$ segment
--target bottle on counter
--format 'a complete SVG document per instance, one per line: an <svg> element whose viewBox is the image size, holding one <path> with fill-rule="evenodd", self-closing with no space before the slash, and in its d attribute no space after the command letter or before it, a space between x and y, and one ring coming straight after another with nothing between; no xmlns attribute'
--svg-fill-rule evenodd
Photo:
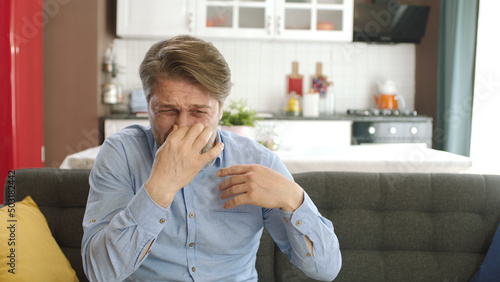
<svg viewBox="0 0 500 282"><path fill-rule="evenodd" d="M285 108L285 112L287 116L291 116L296 117L301 116L302 112L301 101L301 97L294 92L296 91L292 91L291 93L287 95L287 100Z"/></svg>
<svg viewBox="0 0 500 282"><path fill-rule="evenodd" d="M303 116L306 117L318 117L319 115L319 109L320 93L315 90L315 89L311 88L311 90L307 93L303 95Z"/></svg>
<svg viewBox="0 0 500 282"><path fill-rule="evenodd" d="M334 86L333 82L329 81L327 84L327 91L324 99L325 107L325 112L323 112L327 115L334 115L335 111L334 106L335 95Z"/></svg>

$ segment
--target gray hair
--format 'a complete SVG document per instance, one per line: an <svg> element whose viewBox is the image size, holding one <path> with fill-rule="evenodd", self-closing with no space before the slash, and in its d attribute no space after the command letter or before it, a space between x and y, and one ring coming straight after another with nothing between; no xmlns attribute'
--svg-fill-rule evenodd
<svg viewBox="0 0 500 282"><path fill-rule="evenodd" d="M151 94L155 92L156 85L159 78L166 78L176 80L182 80L187 82L201 85L205 88L222 104L230 93L231 85L231 73L228 65L224 58L213 44L188 35L181 35L165 40L156 43L150 48L140 66L139 72L146 98L149 103Z"/></svg>

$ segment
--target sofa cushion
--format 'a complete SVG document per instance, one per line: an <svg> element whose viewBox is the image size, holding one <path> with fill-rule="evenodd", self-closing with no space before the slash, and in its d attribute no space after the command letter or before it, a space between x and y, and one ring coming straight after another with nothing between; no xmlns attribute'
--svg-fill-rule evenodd
<svg viewBox="0 0 500 282"><path fill-rule="evenodd" d="M13 277L17 281L78 281L76 275L69 262L52 236L46 220L31 197L27 196L24 200L6 206L0 209L0 221L6 225L8 232L0 232L0 242L2 242L0 249L0 281L12 281Z"/></svg>

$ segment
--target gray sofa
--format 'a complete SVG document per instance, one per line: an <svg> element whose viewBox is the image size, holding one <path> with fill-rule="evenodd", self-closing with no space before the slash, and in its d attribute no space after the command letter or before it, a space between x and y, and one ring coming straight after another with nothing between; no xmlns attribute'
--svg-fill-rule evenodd
<svg viewBox="0 0 500 282"><path fill-rule="evenodd" d="M500 176L456 174L405 174L383 173L327 172L313 172L294 175L295 179L309 194L318 207L321 213L332 221L339 240L343 258L343 266L335 281L468 281L482 263L500 219ZM20 200L30 194L47 219L53 235L72 265L81 281L86 281L81 262L80 249L82 234L81 225L88 193L88 170L64 170L49 168L35 169L16 170L16 199ZM257 263L260 281L311 281L294 267L276 247L266 231L262 238Z"/></svg>

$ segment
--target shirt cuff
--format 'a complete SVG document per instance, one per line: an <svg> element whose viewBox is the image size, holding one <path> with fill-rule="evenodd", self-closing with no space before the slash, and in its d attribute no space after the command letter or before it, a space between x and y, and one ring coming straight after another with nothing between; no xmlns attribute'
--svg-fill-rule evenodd
<svg viewBox="0 0 500 282"><path fill-rule="evenodd" d="M145 189L143 184L136 194L128 204L126 210L128 210L138 226L138 227L150 232L157 234L159 234L166 224L167 224L171 217L171 213L169 208L165 209L161 207L152 200Z"/></svg>
<svg viewBox="0 0 500 282"><path fill-rule="evenodd" d="M316 207L310 198L304 190L304 200L302 204L293 212L281 211L283 219L287 226L291 226L302 235L307 235L311 238L311 230L314 230L316 224L317 224L319 213Z"/></svg>

